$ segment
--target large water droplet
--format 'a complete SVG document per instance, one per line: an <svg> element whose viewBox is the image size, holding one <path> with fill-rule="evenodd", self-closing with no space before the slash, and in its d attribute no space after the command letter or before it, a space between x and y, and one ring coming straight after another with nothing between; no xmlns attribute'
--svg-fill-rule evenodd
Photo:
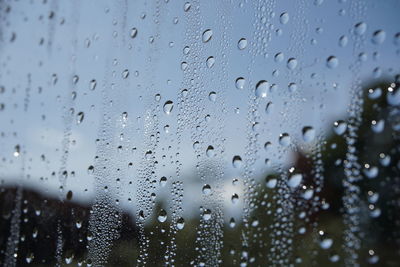
<svg viewBox="0 0 400 267"><path fill-rule="evenodd" d="M214 66L215 62L215 58L212 56L211 56L207 58L206 63L206 64L208 68L212 68Z"/></svg>
<svg viewBox="0 0 400 267"><path fill-rule="evenodd" d="M163 223L164 222L166 221L167 217L167 212L163 209L161 209L159 213L157 218L159 222Z"/></svg>
<svg viewBox="0 0 400 267"><path fill-rule="evenodd" d="M260 98L260 97L263 98L267 97L268 87L269 89L269 84L266 80L262 80L258 82L256 86L255 95Z"/></svg>
<svg viewBox="0 0 400 267"><path fill-rule="evenodd" d="M297 67L298 61L297 63L297 59L293 58L291 58L287 61L287 65L288 69L293 70Z"/></svg>
<svg viewBox="0 0 400 267"><path fill-rule="evenodd" d="M237 89L243 89L245 85L246 81L243 77L240 77L236 79L235 84Z"/></svg>
<svg viewBox="0 0 400 267"><path fill-rule="evenodd" d="M232 163L234 168L241 168L242 164L242 160L240 156L237 155L233 157Z"/></svg>
<svg viewBox="0 0 400 267"><path fill-rule="evenodd" d="M173 108L173 102L169 100L167 101L166 101L163 107L164 113L168 115L172 112Z"/></svg>
<svg viewBox="0 0 400 267"><path fill-rule="evenodd" d="M361 35L362 35L366 32L367 28L367 24L363 22L361 22L357 23L354 27L354 32L355 34L360 36Z"/></svg>
<svg viewBox="0 0 400 267"><path fill-rule="evenodd" d="M279 144L285 147L290 145L291 141L290 135L287 133L282 133L281 135L280 133L279 140Z"/></svg>
<svg viewBox="0 0 400 267"><path fill-rule="evenodd" d="M339 63L339 61L335 56L331 56L327 58L326 63L327 67L332 69L337 67Z"/></svg>
<svg viewBox="0 0 400 267"><path fill-rule="evenodd" d="M311 142L315 137L315 132L314 128L310 126L305 126L307 127L304 127L302 131L303 135L303 140L306 142Z"/></svg>
<svg viewBox="0 0 400 267"><path fill-rule="evenodd" d="M303 174L292 174L288 180L287 184L288 184L289 187L294 188L298 187L302 181L303 176L301 175Z"/></svg>
<svg viewBox="0 0 400 267"><path fill-rule="evenodd" d="M202 189L203 194L207 195L211 194L211 186L209 184L205 184Z"/></svg>
<svg viewBox="0 0 400 267"><path fill-rule="evenodd" d="M339 121L334 122L334 131L337 135L341 135L346 131L347 127L347 123L341 120L337 120Z"/></svg>
<svg viewBox="0 0 400 267"><path fill-rule="evenodd" d="M289 14L286 12L285 12L281 14L280 17L280 23L283 24L287 24L289 21Z"/></svg>
<svg viewBox="0 0 400 267"><path fill-rule="evenodd" d="M211 29L208 29L204 31L202 35L202 39L203 43L206 43L211 40L213 33Z"/></svg>
<svg viewBox="0 0 400 267"><path fill-rule="evenodd" d="M378 44L378 45L383 43L384 42L386 38L386 34L385 31L381 30L378 30L373 33L372 41L374 44Z"/></svg>
<svg viewBox="0 0 400 267"><path fill-rule="evenodd" d="M246 48L248 43L247 39L243 38L241 38L238 42L238 47L241 51L242 50Z"/></svg>

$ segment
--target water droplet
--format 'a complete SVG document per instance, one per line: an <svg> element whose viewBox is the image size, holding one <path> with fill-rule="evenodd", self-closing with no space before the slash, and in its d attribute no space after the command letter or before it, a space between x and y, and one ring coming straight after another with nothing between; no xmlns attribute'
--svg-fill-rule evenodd
<svg viewBox="0 0 400 267"><path fill-rule="evenodd" d="M203 194L207 195L211 194L211 186L209 184L205 184L202 189Z"/></svg>
<svg viewBox="0 0 400 267"><path fill-rule="evenodd" d="M306 142L310 142L314 140L315 136L315 131L313 127L309 126L305 126L302 131L303 136L303 140Z"/></svg>
<svg viewBox="0 0 400 267"><path fill-rule="evenodd" d="M172 112L173 108L173 102L169 100L167 101L166 101L163 107L164 113L168 115Z"/></svg>
<svg viewBox="0 0 400 267"><path fill-rule="evenodd" d="M242 160L240 156L237 155L233 157L232 163L234 168L241 168L242 166Z"/></svg>
<svg viewBox="0 0 400 267"><path fill-rule="evenodd" d="M326 63L327 67L331 69L336 68L338 66L339 62L339 61L335 56L331 56L327 58Z"/></svg>
<svg viewBox="0 0 400 267"><path fill-rule="evenodd" d="M289 187L294 188L298 187L302 181L303 176L301 175L303 174L292 174L288 180L287 184L288 184Z"/></svg>
<svg viewBox="0 0 400 267"><path fill-rule="evenodd" d="M237 204L239 200L239 196L235 193L234 193L231 198L232 205L233 204Z"/></svg>
<svg viewBox="0 0 400 267"><path fill-rule="evenodd" d="M339 121L334 122L334 131L337 135L341 135L346 131L347 127L347 123L341 120L337 120Z"/></svg>
<svg viewBox="0 0 400 267"><path fill-rule="evenodd" d="M184 5L184 11L187 12L190 10L191 6L192 5L188 2L187 1Z"/></svg>
<svg viewBox="0 0 400 267"><path fill-rule="evenodd" d="M95 79L91 80L91 81L89 86L90 90L95 90L95 89L97 85L97 83Z"/></svg>
<svg viewBox="0 0 400 267"><path fill-rule="evenodd" d="M212 56L211 56L207 58L206 63L206 64L208 68L212 68L214 66L215 62L215 58Z"/></svg>
<svg viewBox="0 0 400 267"><path fill-rule="evenodd" d="M177 220L177 229L182 230L184 228L185 224L185 220L181 217Z"/></svg>
<svg viewBox="0 0 400 267"><path fill-rule="evenodd" d="M289 14L286 12L285 12L281 14L280 17L280 23L283 24L287 24L289 21Z"/></svg>
<svg viewBox="0 0 400 267"><path fill-rule="evenodd" d="M329 238L323 231L320 231L320 243L319 243L321 248L325 250L329 249L332 245L333 243L333 239Z"/></svg>
<svg viewBox="0 0 400 267"><path fill-rule="evenodd" d="M373 43L378 45L383 43L384 42L386 38L386 34L385 31L381 30L378 30L373 33L372 41Z"/></svg>
<svg viewBox="0 0 400 267"><path fill-rule="evenodd" d="M293 58L290 58L287 62L287 66L289 70L293 70L297 67L298 61L297 63L297 59Z"/></svg>
<svg viewBox="0 0 400 267"><path fill-rule="evenodd" d="M375 133L379 133L383 131L384 129L385 123L386 122L382 119L378 121L374 120L371 121L371 128Z"/></svg>
<svg viewBox="0 0 400 267"><path fill-rule="evenodd" d="M123 80L124 79L126 79L129 75L129 70L125 69L122 73Z"/></svg>
<svg viewBox="0 0 400 267"><path fill-rule="evenodd" d="M90 165L87 170L88 172L88 174L93 174L94 172L94 166Z"/></svg>
<svg viewBox="0 0 400 267"><path fill-rule="evenodd" d="M167 212L163 209L161 209L159 213L157 218L159 222L163 223L164 222L166 221L167 217Z"/></svg>
<svg viewBox="0 0 400 267"><path fill-rule="evenodd" d="M347 46L348 42L348 37L345 35L344 35L340 37L339 40L339 45L340 47L344 47Z"/></svg>
<svg viewBox="0 0 400 267"><path fill-rule="evenodd" d="M290 145L291 141L290 135L287 133L282 133L281 135L280 133L279 140L279 144L285 147Z"/></svg>
<svg viewBox="0 0 400 267"><path fill-rule="evenodd" d="M366 32L367 28L367 24L363 22L360 22L356 24L354 29L354 33L359 36L364 34Z"/></svg>
<svg viewBox="0 0 400 267"><path fill-rule="evenodd" d="M207 209L206 208L203 212L203 216L202 216L205 221L206 219L206 221L211 219L211 210Z"/></svg>
<svg viewBox="0 0 400 267"><path fill-rule="evenodd" d="M82 122L84 118L84 113L83 112L79 112L77 115L77 124L83 123Z"/></svg>
<svg viewBox="0 0 400 267"><path fill-rule="evenodd" d="M130 32L130 36L131 38L135 38L137 36L138 32L137 28L132 28Z"/></svg>
<svg viewBox="0 0 400 267"><path fill-rule="evenodd" d="M373 89L372 88L368 90L368 95L369 99L373 99L372 100L379 98L382 94L382 90L381 88L377 88Z"/></svg>
<svg viewBox="0 0 400 267"><path fill-rule="evenodd" d="M204 31L202 35L202 39L203 43L206 43L211 40L213 33L211 29L208 29Z"/></svg>
<svg viewBox="0 0 400 267"><path fill-rule="evenodd" d="M14 148L13 156L16 157L18 157L20 154L20 145L16 145Z"/></svg>
<svg viewBox="0 0 400 267"><path fill-rule="evenodd" d="M167 183L167 179L164 175L162 178L161 176L159 183L161 187L165 187L165 186Z"/></svg>
<svg viewBox="0 0 400 267"><path fill-rule="evenodd" d="M210 146L207 147L206 154L208 157L214 157L215 155L214 147L210 145Z"/></svg>
<svg viewBox="0 0 400 267"><path fill-rule="evenodd" d="M275 62L282 62L284 59L284 54L280 52L281 53L277 53L274 58Z"/></svg>
<svg viewBox="0 0 400 267"><path fill-rule="evenodd" d="M375 166L372 166L368 164L364 164L364 168L363 171L366 176L370 179L376 178L377 177L379 173L379 169Z"/></svg>
<svg viewBox="0 0 400 267"><path fill-rule="evenodd" d="M243 89L245 85L246 81L243 77L240 77L236 79L235 84L237 89Z"/></svg>
<svg viewBox="0 0 400 267"><path fill-rule="evenodd" d="M266 179L266 187L271 189L276 187L278 180L273 176L268 176Z"/></svg>
<svg viewBox="0 0 400 267"><path fill-rule="evenodd" d="M209 100L213 102L215 102L217 97L217 96L216 92L210 92L209 95Z"/></svg>
<svg viewBox="0 0 400 267"><path fill-rule="evenodd" d="M298 88L296 83L291 83L288 85L289 91L290 92L292 93L298 90L296 89Z"/></svg>
<svg viewBox="0 0 400 267"><path fill-rule="evenodd" d="M390 105L395 106L400 105L400 85L398 84L399 85L392 84L387 90L387 101Z"/></svg>
<svg viewBox="0 0 400 267"><path fill-rule="evenodd" d="M256 97L263 98L267 97L267 93L269 85L269 84L266 80L262 80L257 83L255 93Z"/></svg>
<svg viewBox="0 0 400 267"><path fill-rule="evenodd" d="M238 42L238 48L241 50L245 49L247 46L248 42L246 38L241 38Z"/></svg>

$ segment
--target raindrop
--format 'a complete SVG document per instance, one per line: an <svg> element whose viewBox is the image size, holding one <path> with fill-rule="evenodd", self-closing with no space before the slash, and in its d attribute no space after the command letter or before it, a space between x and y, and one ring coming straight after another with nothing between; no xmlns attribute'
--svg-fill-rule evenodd
<svg viewBox="0 0 400 267"><path fill-rule="evenodd" d="M281 135L280 133L279 140L279 144L285 147L287 146L291 143L291 139L289 134L287 133L282 133Z"/></svg>
<svg viewBox="0 0 400 267"><path fill-rule="evenodd" d="M334 131L337 135L341 135L346 131L347 127L347 123L341 120L337 120L339 121L334 122Z"/></svg>
<svg viewBox="0 0 400 267"><path fill-rule="evenodd" d="M381 88L377 88L373 89L372 88L368 90L368 95L369 99L373 99L372 100L379 98L382 94L382 90Z"/></svg>
<svg viewBox="0 0 400 267"><path fill-rule="evenodd" d="M211 186L209 184L205 184L202 189L202 191L204 195L208 195L211 194Z"/></svg>
<svg viewBox="0 0 400 267"><path fill-rule="evenodd" d="M159 183L161 187L165 187L165 186L167 182L167 179L164 175L162 178L161 176Z"/></svg>
<svg viewBox="0 0 400 267"><path fill-rule="evenodd" d="M246 48L248 43L247 39L243 38L241 38L238 42L238 47L241 51L242 50Z"/></svg>
<svg viewBox="0 0 400 267"><path fill-rule="evenodd" d="M302 131L303 136L303 140L306 142L310 142L314 140L315 136L315 131L313 127L309 126L305 126Z"/></svg>
<svg viewBox="0 0 400 267"><path fill-rule="evenodd" d="M400 105L400 86L394 84L388 88L387 97L387 101L390 105L395 106Z"/></svg>
<svg viewBox="0 0 400 267"><path fill-rule="evenodd" d="M281 14L280 17L280 23L283 24L287 24L289 21L289 14L286 12L285 12Z"/></svg>
<svg viewBox="0 0 400 267"><path fill-rule="evenodd" d="M216 92L210 92L209 95L209 100L213 102L217 101L216 100L217 95Z"/></svg>
<svg viewBox="0 0 400 267"><path fill-rule="evenodd" d="M206 221L211 219L211 210L207 209L206 208L203 212L203 216L202 216L205 221L206 219Z"/></svg>
<svg viewBox="0 0 400 267"><path fill-rule="evenodd" d="M206 43L211 40L213 33L211 29L208 29L204 31L202 35L202 39L203 43Z"/></svg>
<svg viewBox="0 0 400 267"><path fill-rule="evenodd" d="M208 157L214 157L215 155L214 147L210 145L210 146L207 147L206 154Z"/></svg>
<svg viewBox="0 0 400 267"><path fill-rule="evenodd" d="M235 84L237 89L243 89L245 85L246 81L243 77L240 77L236 79Z"/></svg>
<svg viewBox="0 0 400 267"><path fill-rule="evenodd" d="M123 80L124 79L126 79L129 75L129 70L125 69L122 73Z"/></svg>
<svg viewBox="0 0 400 267"><path fill-rule="evenodd" d="M212 56L211 56L207 58L206 63L206 64L208 68L212 68L214 66L215 62L215 58Z"/></svg>
<svg viewBox="0 0 400 267"><path fill-rule="evenodd" d="M184 228L185 224L185 220L181 217L177 220L177 229L182 230Z"/></svg>
<svg viewBox="0 0 400 267"><path fill-rule="evenodd" d="M340 37L339 40L339 45L340 47L344 47L347 46L348 42L348 37L345 35L344 35Z"/></svg>
<svg viewBox="0 0 400 267"><path fill-rule="evenodd" d="M271 189L276 187L278 181L275 177L271 176L268 176L266 179L266 187Z"/></svg>
<svg viewBox="0 0 400 267"><path fill-rule="evenodd" d="M132 28L130 32L130 36L131 38L135 38L137 36L138 32L137 28Z"/></svg>
<svg viewBox="0 0 400 267"><path fill-rule="evenodd" d="M14 148L14 152L13 153L14 157L18 157L20 154L20 145L16 145Z"/></svg>
<svg viewBox="0 0 400 267"><path fill-rule="evenodd" d="M327 67L331 69L335 68L337 67L339 63L338 59L334 56L331 56L327 58L326 63Z"/></svg>
<svg viewBox="0 0 400 267"><path fill-rule="evenodd" d="M269 85L269 84L266 80L262 80L257 83L255 93L256 97L263 98L267 97L267 93Z"/></svg>
<svg viewBox="0 0 400 267"><path fill-rule="evenodd" d="M172 112L173 108L173 102L169 100L167 101L166 101L163 107L164 113L168 115Z"/></svg>
<svg viewBox="0 0 400 267"><path fill-rule="evenodd" d="M386 34L385 31L381 30L378 30L373 33L372 41L374 44L378 44L378 45L383 43L384 42L386 38Z"/></svg>
<svg viewBox="0 0 400 267"><path fill-rule="evenodd" d="M239 196L235 193L234 193L231 198L232 205L233 204L237 204L239 200Z"/></svg>
<svg viewBox="0 0 400 267"><path fill-rule="evenodd" d="M167 217L167 212L163 209L161 209L159 213L157 218L159 222L163 223L164 222L166 221Z"/></svg>
<svg viewBox="0 0 400 267"><path fill-rule="evenodd" d="M302 174L292 174L288 180L288 182L287 183L289 187L294 188L298 187L299 186L301 182L303 177Z"/></svg>
<svg viewBox="0 0 400 267"><path fill-rule="evenodd" d="M363 22L360 22L356 24L354 29L354 33L359 36L364 34L366 32L367 28L367 24Z"/></svg>
<svg viewBox="0 0 400 267"><path fill-rule="evenodd" d="M242 160L240 156L237 155L233 157L232 163L234 168L241 168L242 166Z"/></svg>
<svg viewBox="0 0 400 267"><path fill-rule="evenodd" d="M77 115L77 124L83 123L82 122L84 118L84 113L83 112L79 112Z"/></svg>
<svg viewBox="0 0 400 267"><path fill-rule="evenodd" d="M95 79L93 79L92 81L91 79L89 86L90 90L95 90L97 83Z"/></svg>
<svg viewBox="0 0 400 267"><path fill-rule="evenodd" d="M383 131L384 130L385 122L383 119L382 120L376 121L377 120L372 120L371 123L371 128L375 133L379 133Z"/></svg>
<svg viewBox="0 0 400 267"><path fill-rule="evenodd" d="M376 178L377 177L379 173L379 169L375 166L371 166L368 164L364 164L364 168L363 171L366 176L370 179Z"/></svg>
<svg viewBox="0 0 400 267"><path fill-rule="evenodd" d="M192 5L188 2L187 1L184 5L184 11L187 12L190 10L191 6Z"/></svg>
<svg viewBox="0 0 400 267"><path fill-rule="evenodd" d="M287 66L289 70L294 70L296 68L297 64L298 64L297 59L293 58L290 58L287 62Z"/></svg>
<svg viewBox="0 0 400 267"><path fill-rule="evenodd" d="M281 53L277 53L274 58L275 62L282 62L284 59L284 54L280 52Z"/></svg>

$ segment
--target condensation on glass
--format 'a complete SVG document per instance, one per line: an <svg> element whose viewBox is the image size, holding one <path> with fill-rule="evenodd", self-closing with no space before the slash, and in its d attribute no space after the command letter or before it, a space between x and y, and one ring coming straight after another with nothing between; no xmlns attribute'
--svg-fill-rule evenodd
<svg viewBox="0 0 400 267"><path fill-rule="evenodd" d="M3 266L332 266L399 266L400 255L400 2L395 0L307 0L285 1L270 0L214 1L187 0L121 1L23 1L0 1L0 202L1 209L0 262Z"/></svg>

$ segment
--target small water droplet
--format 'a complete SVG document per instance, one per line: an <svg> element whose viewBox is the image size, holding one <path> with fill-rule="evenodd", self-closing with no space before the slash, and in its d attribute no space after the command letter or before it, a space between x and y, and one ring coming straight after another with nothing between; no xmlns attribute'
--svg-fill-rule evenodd
<svg viewBox="0 0 400 267"><path fill-rule="evenodd" d="M367 24L363 22L361 22L357 23L354 27L354 33L359 36L364 34L366 32L367 28Z"/></svg>
<svg viewBox="0 0 400 267"><path fill-rule="evenodd" d="M213 102L215 102L217 97L217 96L216 92L210 92L209 95L209 100Z"/></svg>
<svg viewBox="0 0 400 267"><path fill-rule="evenodd" d="M378 30L373 33L372 41L373 43L378 45L383 43L384 42L386 38L386 34L385 31L381 30Z"/></svg>
<svg viewBox="0 0 400 267"><path fill-rule="evenodd" d="M208 157L214 157L215 155L214 147L210 145L210 146L207 147L206 154Z"/></svg>
<svg viewBox="0 0 400 267"><path fill-rule="evenodd" d="M289 60L287 62L287 66L289 70L294 70L297 66L298 64L297 59L293 58L289 58Z"/></svg>
<svg viewBox="0 0 400 267"><path fill-rule="evenodd" d="M205 184L202 189L203 194L207 195L211 194L211 186L209 184Z"/></svg>
<svg viewBox="0 0 400 267"><path fill-rule="evenodd" d="M82 122L84 118L84 112L79 112L77 115L77 124L83 123Z"/></svg>
<svg viewBox="0 0 400 267"><path fill-rule="evenodd" d="M239 196L235 193L231 196L231 200L232 204L237 204L239 200Z"/></svg>
<svg viewBox="0 0 400 267"><path fill-rule="evenodd" d="M203 216L202 216L205 221L206 219L206 221L211 219L211 210L207 209L206 208L203 212Z"/></svg>
<svg viewBox="0 0 400 267"><path fill-rule="evenodd" d="M185 220L181 217L177 220L177 229L182 230L184 228L185 224Z"/></svg>

